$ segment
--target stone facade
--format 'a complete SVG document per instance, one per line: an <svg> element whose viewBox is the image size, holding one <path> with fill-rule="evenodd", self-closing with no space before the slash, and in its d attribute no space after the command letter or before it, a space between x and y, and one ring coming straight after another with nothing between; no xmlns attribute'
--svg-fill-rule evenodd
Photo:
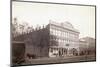
<svg viewBox="0 0 100 67"><path fill-rule="evenodd" d="M77 52L78 55L79 47L79 31L75 29L72 25L73 24L71 24L68 22L58 23L50 20L49 22L51 23L49 23L50 35L52 35L56 36L55 40L58 42L58 46L50 46L49 51L50 51L49 54L50 57L62 56L73 55L74 52L75 54L75 51L72 51L75 49Z"/></svg>

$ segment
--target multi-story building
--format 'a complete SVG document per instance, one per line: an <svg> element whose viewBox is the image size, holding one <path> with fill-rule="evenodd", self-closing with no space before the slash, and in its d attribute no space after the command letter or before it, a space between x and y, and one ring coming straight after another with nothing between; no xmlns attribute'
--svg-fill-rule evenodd
<svg viewBox="0 0 100 67"><path fill-rule="evenodd" d="M50 20L49 22L51 23L49 23L50 35L52 35L56 37L55 39L58 43L58 45L56 46L50 46L49 51L49 56L52 57L63 56L72 55L74 55L72 54L77 55L79 51L79 31L74 28L73 25L68 22L58 23ZM51 38L50 40L52 40Z"/></svg>

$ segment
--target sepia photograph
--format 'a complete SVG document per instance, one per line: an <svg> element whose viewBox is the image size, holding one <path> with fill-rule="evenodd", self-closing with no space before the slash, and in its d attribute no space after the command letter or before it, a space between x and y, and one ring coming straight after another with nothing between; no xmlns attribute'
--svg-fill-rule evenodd
<svg viewBox="0 0 100 67"><path fill-rule="evenodd" d="M96 6L94 5L73 4L61 3L45 2L29 1L12 0L11 3L11 25L10 23L11 29L11 66L18 66L33 65L50 64L73 63L88 62L92 62L96 61Z"/></svg>

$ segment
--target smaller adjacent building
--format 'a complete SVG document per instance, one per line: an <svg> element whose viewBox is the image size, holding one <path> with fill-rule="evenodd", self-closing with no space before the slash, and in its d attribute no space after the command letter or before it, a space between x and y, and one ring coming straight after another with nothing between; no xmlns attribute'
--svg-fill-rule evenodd
<svg viewBox="0 0 100 67"><path fill-rule="evenodd" d="M17 65L15 64L19 64L25 62L25 43L22 41L12 41L12 64Z"/></svg>
<svg viewBox="0 0 100 67"><path fill-rule="evenodd" d="M82 37L84 38L80 38L79 43L80 47L79 45L80 55L91 54L95 54L96 52L96 46L95 39L90 37Z"/></svg>

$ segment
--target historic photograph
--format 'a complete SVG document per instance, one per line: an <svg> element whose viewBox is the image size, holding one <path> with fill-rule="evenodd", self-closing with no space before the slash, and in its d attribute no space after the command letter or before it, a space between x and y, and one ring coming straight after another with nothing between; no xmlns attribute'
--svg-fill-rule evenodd
<svg viewBox="0 0 100 67"><path fill-rule="evenodd" d="M58 3L37 2L22 1L12 1L11 12L12 12L11 17L11 64L14 65L29 65L48 64L65 63L84 62L96 61L96 32L95 28L96 22L96 6L94 5L81 5Z"/></svg>

